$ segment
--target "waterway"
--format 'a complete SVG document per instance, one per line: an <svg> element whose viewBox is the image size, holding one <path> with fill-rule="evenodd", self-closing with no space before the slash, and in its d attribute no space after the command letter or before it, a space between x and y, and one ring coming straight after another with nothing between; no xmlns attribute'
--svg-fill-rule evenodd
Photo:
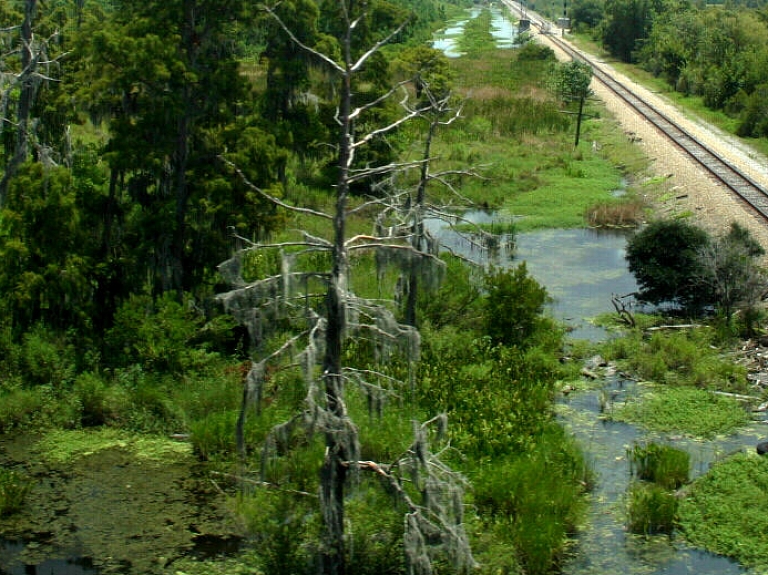
<svg viewBox="0 0 768 575"><path fill-rule="evenodd" d="M611 421L603 417L607 396L609 409L638 393L637 383L612 376L607 378L597 389L573 392L558 403L558 416L561 422L578 440L597 475L587 525L579 535L574 555L563 567L563 575L602 575L618 573L625 575L734 575L748 573L745 569L729 559L687 546L678 539L661 536L648 538L628 534L625 528L625 501L631 478L627 450L637 443L658 442L686 450L691 456L690 479L707 472L713 463L738 451L753 449L765 432L765 425L757 423L734 434L705 441L669 434L653 434L626 423ZM625 260L626 232L588 229L546 230L501 237L496 250L479 249L477 239L453 230L446 222L429 220L428 229L450 250L483 265L514 266L524 262L529 272L554 297L549 312L571 328L569 337L598 342L610 335L589 321L597 315L615 311L611 302L612 294L624 295L635 291L637 287ZM489 227L506 224L497 213L470 211L463 220Z"/></svg>
<svg viewBox="0 0 768 575"><path fill-rule="evenodd" d="M462 53L457 44L468 21L478 16L481 12L482 8L473 8L466 11L466 17L453 22L445 29L435 34L431 42L432 47L443 52L448 57L453 58L460 57ZM517 24L509 19L507 11L503 10L498 6L491 6L491 32L499 48L509 48L514 47L518 32Z"/></svg>

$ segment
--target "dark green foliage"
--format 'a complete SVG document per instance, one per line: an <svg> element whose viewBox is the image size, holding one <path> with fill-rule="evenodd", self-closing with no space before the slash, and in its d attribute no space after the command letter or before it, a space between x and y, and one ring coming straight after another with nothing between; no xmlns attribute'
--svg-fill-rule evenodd
<svg viewBox="0 0 768 575"><path fill-rule="evenodd" d="M0 468L0 517L6 516L19 511L23 508L25 498L32 488L33 484L31 478L25 476L15 471L4 468Z"/></svg>
<svg viewBox="0 0 768 575"><path fill-rule="evenodd" d="M576 0L570 3L572 4L568 13L571 19L571 25L573 30L578 31L590 30L596 28L603 18L603 2L600 0Z"/></svg>
<svg viewBox="0 0 768 575"><path fill-rule="evenodd" d="M523 44L523 46L517 51L517 59L520 61L554 61L556 58L553 50L549 47L541 43L531 41Z"/></svg>
<svg viewBox="0 0 768 575"><path fill-rule="evenodd" d="M754 92L748 96L742 117L742 121L737 130L737 135L744 137L768 137L768 84L762 84L757 86Z"/></svg>
<svg viewBox="0 0 768 575"><path fill-rule="evenodd" d="M181 372L203 364L210 358L204 349L190 345L204 325L204 318L199 311L193 308L191 300L180 304L171 294L167 294L156 300L148 296L132 295L118 311L115 317L115 325L109 330L106 339L109 352L108 357L110 364L118 366L138 365L151 371L166 372Z"/></svg>
<svg viewBox="0 0 768 575"><path fill-rule="evenodd" d="M431 293L426 290L422 290L419 295L419 310L418 314L422 321L437 329L460 324L466 329L479 329L482 316L482 304L479 274L475 274L472 270L461 261L456 258L448 256L443 258L446 264L446 276L437 292Z"/></svg>
<svg viewBox="0 0 768 575"><path fill-rule="evenodd" d="M83 204L89 200L87 191L80 193L71 172L64 168L44 168L41 163L23 165L16 178L11 181L6 205L0 217L0 258L4 262L0 272L0 290L4 295L0 303L0 312L11 325L20 331L41 320L58 329L72 328L86 330L97 311L93 307L95 275L95 238L91 235L90 222L83 214Z"/></svg>
<svg viewBox="0 0 768 575"><path fill-rule="evenodd" d="M666 489L672 490L677 489L688 482L690 461L690 455L685 451L666 445L651 443L645 445L636 444L628 453L631 472L637 479L655 483Z"/></svg>
<svg viewBox="0 0 768 575"><path fill-rule="evenodd" d="M649 35L654 17L661 8L661 2L654 0L605 0L605 18L602 24L602 41L605 47L615 56L626 62L634 62L636 58L636 51L640 45Z"/></svg>
<svg viewBox="0 0 768 575"><path fill-rule="evenodd" d="M485 281L486 296L484 313L485 321L484 330L493 343L508 346L530 346L534 341L533 336L551 322L542 316L545 304L549 301L546 289L528 274L525 261L514 268L504 269L492 269L487 275Z"/></svg>
<svg viewBox="0 0 768 575"><path fill-rule="evenodd" d="M712 302L711 295L702 291L697 282L703 272L698 254L710 241L709 235L702 229L683 220L656 220L633 236L628 242L626 256L630 272L634 274L640 289L639 297L643 300L653 303L671 302L693 308Z"/></svg>

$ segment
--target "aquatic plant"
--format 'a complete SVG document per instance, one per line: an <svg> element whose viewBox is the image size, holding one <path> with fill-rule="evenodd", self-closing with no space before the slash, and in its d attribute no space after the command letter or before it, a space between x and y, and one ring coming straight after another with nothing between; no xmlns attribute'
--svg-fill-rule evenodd
<svg viewBox="0 0 768 575"><path fill-rule="evenodd" d="M0 516L10 515L20 510L23 506L26 497L32 487L32 483L29 477L15 471L3 468L0 468Z"/></svg>
<svg viewBox="0 0 768 575"><path fill-rule="evenodd" d="M650 443L645 445L635 444L628 452L628 459L630 463L630 471L637 479L655 483L666 489L677 489L687 482L689 477L690 456L686 451L669 446L655 443Z"/></svg>
<svg viewBox="0 0 768 575"><path fill-rule="evenodd" d="M709 391L694 388L661 386L650 386L646 392L612 412L612 419L638 424L655 431L672 431L698 437L711 437L717 434L730 432L748 423L748 414L738 402L730 398L716 395Z"/></svg>
<svg viewBox="0 0 768 575"><path fill-rule="evenodd" d="M768 568L768 516L768 457L759 457L754 452L738 454L713 466L707 474L694 481L680 505L679 514L679 526L686 539L692 544L734 559L761 572Z"/></svg>
<svg viewBox="0 0 768 575"><path fill-rule="evenodd" d="M678 501L674 494L668 491L663 487L654 483L632 482L628 494L628 514L627 527L629 531L636 534L647 535L666 533L671 534L674 530L677 513Z"/></svg>

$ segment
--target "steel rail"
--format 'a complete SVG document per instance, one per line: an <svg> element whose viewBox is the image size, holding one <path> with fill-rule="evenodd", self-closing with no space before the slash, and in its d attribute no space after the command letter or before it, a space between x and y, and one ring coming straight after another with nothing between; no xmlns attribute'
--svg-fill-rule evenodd
<svg viewBox="0 0 768 575"><path fill-rule="evenodd" d="M598 66L594 60L572 48L569 44L551 34L546 34L547 39L572 58L588 64L592 69L594 78L619 97L667 138L678 148L693 159L713 178L732 192L763 220L768 221L768 191L756 181L738 169L676 122ZM550 28L547 24L509 0L502 1L512 11L530 20L531 24L543 31Z"/></svg>

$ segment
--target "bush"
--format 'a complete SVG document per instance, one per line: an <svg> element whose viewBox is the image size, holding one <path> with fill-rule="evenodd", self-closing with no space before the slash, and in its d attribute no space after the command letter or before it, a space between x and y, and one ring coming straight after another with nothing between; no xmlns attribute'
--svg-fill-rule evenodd
<svg viewBox="0 0 768 575"><path fill-rule="evenodd" d="M695 280L703 274L698 254L711 240L706 231L683 220L659 220L650 224L631 238L628 243L626 256L630 271L635 277L640 288L640 299L654 304L670 302L688 307L698 307L712 302L711 294L702 291Z"/></svg>
<svg viewBox="0 0 768 575"><path fill-rule="evenodd" d="M485 288L487 292L484 308L484 318L485 332L491 339L492 343L496 345L528 347L536 343L537 331L554 327L551 321L542 316L545 304L550 300L545 288L529 275L524 261L515 268L505 269L490 269L485 280Z"/></svg>
<svg viewBox="0 0 768 575"><path fill-rule="evenodd" d="M122 367L135 364L151 371L180 373L186 370L200 368L210 359L209 354L191 344L204 326L204 317L195 311L189 303L182 304L174 299L174 294L167 293L156 301L145 295L132 295L117 311L113 328L108 331L106 340L114 366Z"/></svg>

